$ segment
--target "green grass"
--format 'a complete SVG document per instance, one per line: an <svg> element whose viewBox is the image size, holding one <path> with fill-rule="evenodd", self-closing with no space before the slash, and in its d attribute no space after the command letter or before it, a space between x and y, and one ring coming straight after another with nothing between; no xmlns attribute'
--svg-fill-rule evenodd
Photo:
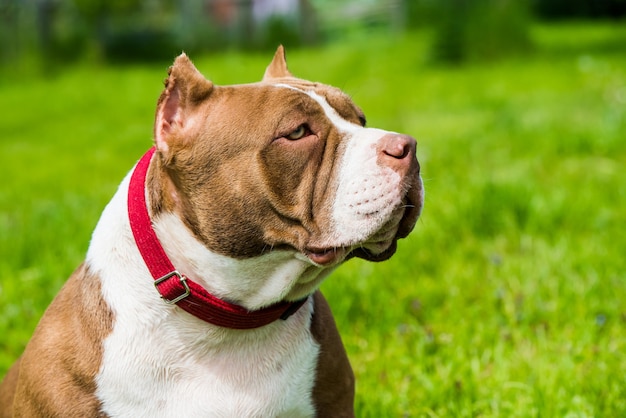
<svg viewBox="0 0 626 418"><path fill-rule="evenodd" d="M292 73L343 87L365 111L372 126L410 133L417 138L427 194L423 218L392 260L378 264L350 260L322 285L333 309L357 376L357 415L363 417L626 417L626 88L626 28L606 24L535 27L536 50L531 54L505 61L452 68L429 66L427 35L347 41L317 50L287 52ZM149 146L154 108L166 70L163 66L124 68L73 68L52 79L0 84L0 148L4 177L0 191L0 376L22 351L41 314L71 271L82 260L97 217L127 170ZM258 80L271 56L227 54L195 58L198 68L219 84L250 82Z"/></svg>

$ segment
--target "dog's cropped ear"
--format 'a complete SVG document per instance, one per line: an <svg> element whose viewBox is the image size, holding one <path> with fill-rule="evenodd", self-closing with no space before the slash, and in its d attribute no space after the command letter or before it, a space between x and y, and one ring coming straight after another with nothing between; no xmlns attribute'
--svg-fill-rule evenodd
<svg viewBox="0 0 626 418"><path fill-rule="evenodd" d="M185 53L177 57L174 63L169 69L168 77L165 81L165 88L158 101L155 120L154 133L155 142L158 150L167 153L170 143L178 137L177 133L181 133L187 124L191 122L189 117L193 109L209 97L213 89L213 83L206 79L195 67Z"/></svg>
<svg viewBox="0 0 626 418"><path fill-rule="evenodd" d="M263 77L263 81L267 81L270 79L276 78L293 77L293 75L288 71L287 65L284 47L281 44L277 49L272 61L267 68Z"/></svg>

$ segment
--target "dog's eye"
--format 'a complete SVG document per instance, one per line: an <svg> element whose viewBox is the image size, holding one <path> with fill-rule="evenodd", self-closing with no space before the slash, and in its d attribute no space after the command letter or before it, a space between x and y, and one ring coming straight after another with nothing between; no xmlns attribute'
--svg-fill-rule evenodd
<svg viewBox="0 0 626 418"><path fill-rule="evenodd" d="M287 139L292 140L296 140L300 139L304 137L310 132L308 126L305 124L301 124L298 128L286 136Z"/></svg>

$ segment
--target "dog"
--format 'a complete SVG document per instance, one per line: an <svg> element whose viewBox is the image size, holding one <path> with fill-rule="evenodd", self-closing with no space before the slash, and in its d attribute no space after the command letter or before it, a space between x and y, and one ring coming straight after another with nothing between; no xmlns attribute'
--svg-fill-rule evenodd
<svg viewBox="0 0 626 418"><path fill-rule="evenodd" d="M395 254L398 239L408 236L421 213L423 192L415 140L408 135L367 127L365 116L346 94L337 88L296 78L289 71L281 45L259 83L219 87L203 77L184 53L173 62L157 105L154 129L154 144L123 181L96 225L85 261L74 272L44 314L24 352L5 377L0 388L0 417L354 417L354 376L327 302L317 288L338 265L353 257L382 262Z"/></svg>

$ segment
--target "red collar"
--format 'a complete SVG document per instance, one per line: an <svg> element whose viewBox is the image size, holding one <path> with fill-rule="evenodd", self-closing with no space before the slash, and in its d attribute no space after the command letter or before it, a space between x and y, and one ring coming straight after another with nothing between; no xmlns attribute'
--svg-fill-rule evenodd
<svg viewBox="0 0 626 418"><path fill-rule="evenodd" d="M264 326L279 319L285 320L299 309L304 303L307 298L294 302L281 302L263 309L255 311L249 311L245 308L220 299L212 295L200 285L194 282L177 271L165 253L152 226L146 203L145 183L147 171L152 157L156 150L153 146L139 161L131 177L128 193L128 211L131 228L138 248L150 272L155 280L154 285L164 301L169 304L174 304L191 314L214 325L235 329L251 329Z"/></svg>

